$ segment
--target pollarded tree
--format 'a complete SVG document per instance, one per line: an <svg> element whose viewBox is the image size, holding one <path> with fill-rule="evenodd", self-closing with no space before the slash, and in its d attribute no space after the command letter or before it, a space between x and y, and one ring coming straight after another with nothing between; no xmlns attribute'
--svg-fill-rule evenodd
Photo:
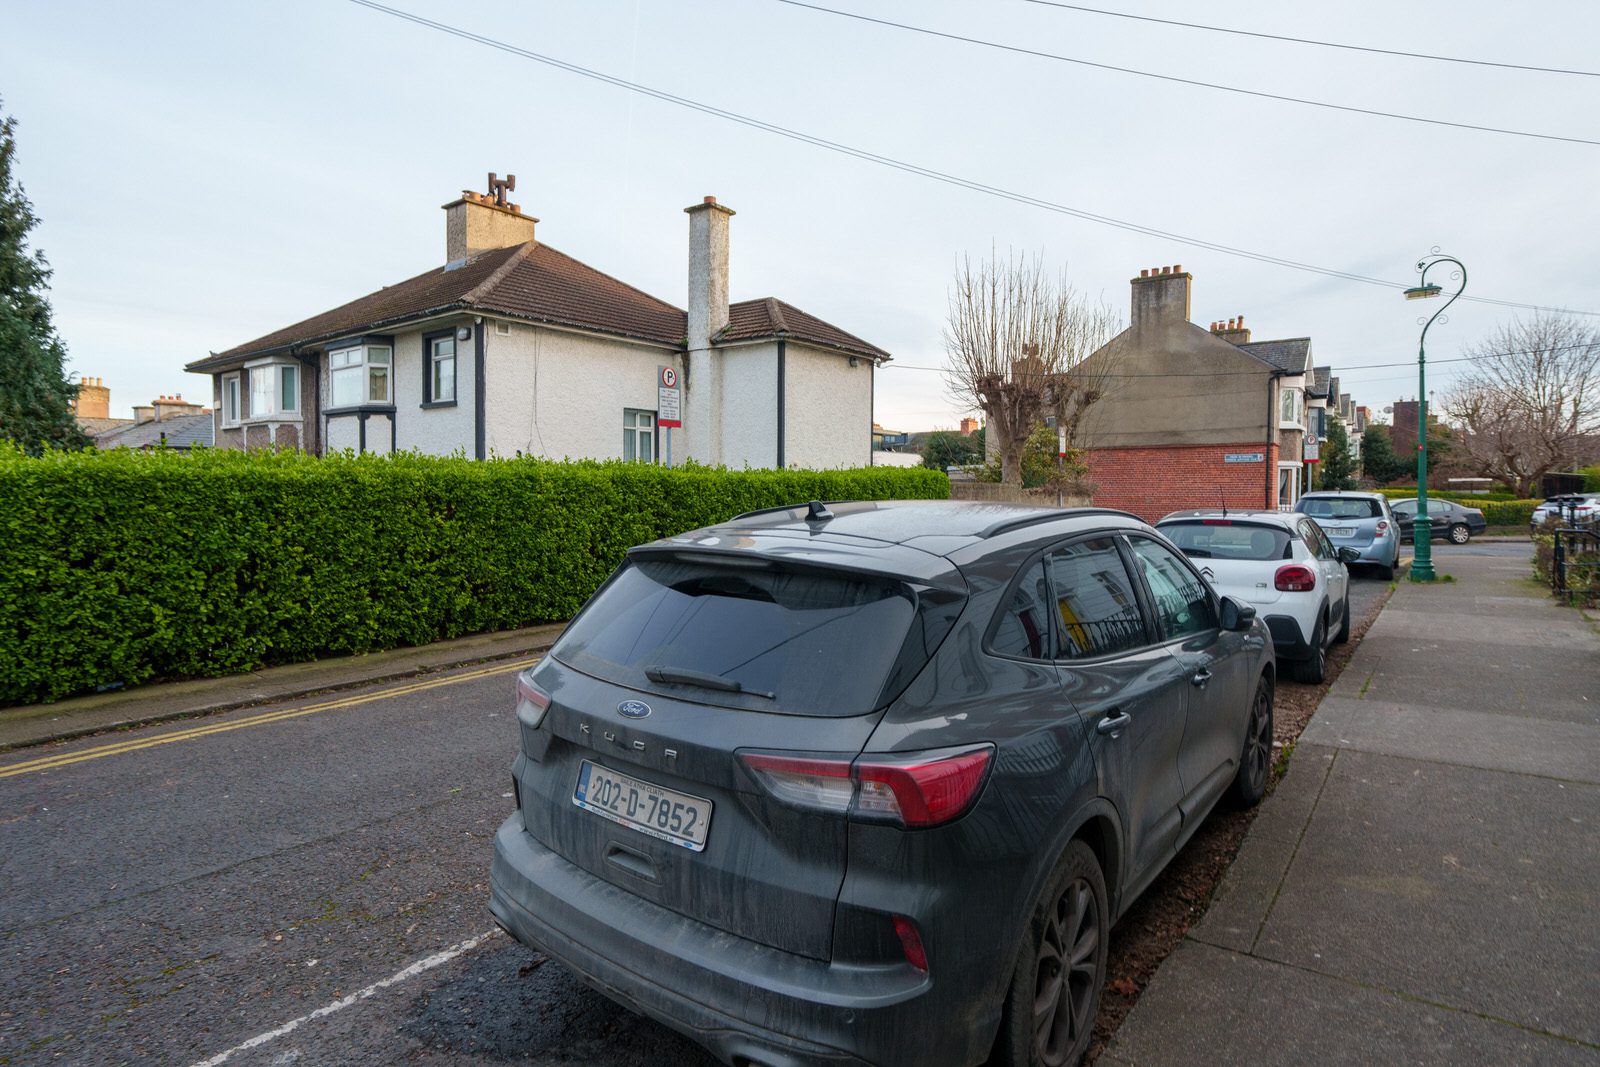
<svg viewBox="0 0 1600 1067"><path fill-rule="evenodd" d="M14 118L0 118L0 439L9 439L35 455L48 448L81 448L90 444L77 425L71 407L77 388L67 380L64 370L65 352L52 327L50 307L44 295L50 271L41 253L27 249L27 236L37 222L27 198L11 173L15 153Z"/></svg>
<svg viewBox="0 0 1600 1067"><path fill-rule="evenodd" d="M949 360L947 383L959 407L980 409L985 413L986 431L999 458L1003 483L1019 486L1023 483L1023 457L1028 436L1051 415L1073 442L1084 411L1103 394L1103 368L1090 375L1079 366L1115 332L1118 324L1110 309L1077 293L1064 274L1049 275L1041 257L1010 255L1004 262L993 252L988 260L977 264L963 258L950 299L944 338Z"/></svg>

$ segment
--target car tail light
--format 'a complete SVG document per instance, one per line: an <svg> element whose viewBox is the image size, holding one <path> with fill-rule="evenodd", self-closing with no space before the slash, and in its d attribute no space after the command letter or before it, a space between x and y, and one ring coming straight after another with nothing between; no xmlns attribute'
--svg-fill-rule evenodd
<svg viewBox="0 0 1600 1067"><path fill-rule="evenodd" d="M1315 590L1317 578L1311 569L1302 565L1294 564L1280 567L1275 574L1275 588L1280 591L1291 592L1303 592Z"/></svg>
<svg viewBox="0 0 1600 1067"><path fill-rule="evenodd" d="M1376 534L1381 536L1383 534L1389 529L1389 523L1385 520L1380 519L1376 525Z"/></svg>
<svg viewBox="0 0 1600 1067"><path fill-rule="evenodd" d="M538 728L551 702L551 697L540 689L524 674L519 674L516 681L517 711L518 720L532 730Z"/></svg>
<svg viewBox="0 0 1600 1067"><path fill-rule="evenodd" d="M923 828L948 823L966 812L980 793L991 762L993 746L985 745L900 756L870 757L852 761L842 758L746 752L739 755L761 784L777 799L797 806L843 815L862 821L887 822L911 828Z"/></svg>
<svg viewBox="0 0 1600 1067"><path fill-rule="evenodd" d="M912 920L904 916L894 915L893 922L895 931L900 941L906 960L911 966L924 973L928 972L928 961L918 928Z"/></svg>

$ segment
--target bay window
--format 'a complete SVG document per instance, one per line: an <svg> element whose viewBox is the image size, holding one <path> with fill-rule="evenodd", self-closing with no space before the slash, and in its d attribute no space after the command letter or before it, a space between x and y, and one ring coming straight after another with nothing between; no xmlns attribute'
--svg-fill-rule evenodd
<svg viewBox="0 0 1600 1067"><path fill-rule="evenodd" d="M222 421L224 426L238 426L241 421L241 384L239 372L222 376Z"/></svg>
<svg viewBox="0 0 1600 1067"><path fill-rule="evenodd" d="M1280 390L1280 424L1294 426L1300 426L1300 390L1285 387Z"/></svg>
<svg viewBox="0 0 1600 1067"><path fill-rule="evenodd" d="M249 412L251 419L270 418L276 416L297 416L300 411L299 386L300 366L287 364L270 364L248 368L250 401Z"/></svg>
<svg viewBox="0 0 1600 1067"><path fill-rule="evenodd" d="M369 344L329 351L331 408L352 407L367 404L388 404L392 402L391 381L392 346L385 344Z"/></svg>

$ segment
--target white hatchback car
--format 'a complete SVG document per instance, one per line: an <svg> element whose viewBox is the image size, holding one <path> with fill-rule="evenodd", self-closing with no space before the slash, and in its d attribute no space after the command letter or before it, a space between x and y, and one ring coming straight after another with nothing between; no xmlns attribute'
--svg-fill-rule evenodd
<svg viewBox="0 0 1600 1067"><path fill-rule="evenodd" d="M1296 681L1314 684L1323 681L1329 645L1348 641L1350 629L1349 579L1347 564L1359 555L1353 548L1335 548L1314 520L1297 513L1225 511L1182 511L1163 518L1155 527L1187 555L1217 592L1254 606L1272 633L1277 659L1290 664Z"/></svg>

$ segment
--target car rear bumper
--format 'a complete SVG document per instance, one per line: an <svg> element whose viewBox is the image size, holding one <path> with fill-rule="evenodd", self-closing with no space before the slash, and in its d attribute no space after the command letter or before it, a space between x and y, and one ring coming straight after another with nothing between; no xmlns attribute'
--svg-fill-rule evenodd
<svg viewBox="0 0 1600 1067"><path fill-rule="evenodd" d="M1303 634L1300 622L1291 616L1279 615L1266 615L1264 620L1272 636L1275 655L1280 659L1296 661L1309 659L1312 654L1312 647L1309 639Z"/></svg>
<svg viewBox="0 0 1600 1067"><path fill-rule="evenodd" d="M520 814L513 814L497 832L491 880L490 912L513 937L561 962L609 997L704 1044L726 1062L774 1065L903 1063L906 1039L927 1050L961 1048L966 1041L941 1032L940 1019L921 1004L932 982L908 965L836 965L757 944L665 909L572 865L526 833Z"/></svg>

